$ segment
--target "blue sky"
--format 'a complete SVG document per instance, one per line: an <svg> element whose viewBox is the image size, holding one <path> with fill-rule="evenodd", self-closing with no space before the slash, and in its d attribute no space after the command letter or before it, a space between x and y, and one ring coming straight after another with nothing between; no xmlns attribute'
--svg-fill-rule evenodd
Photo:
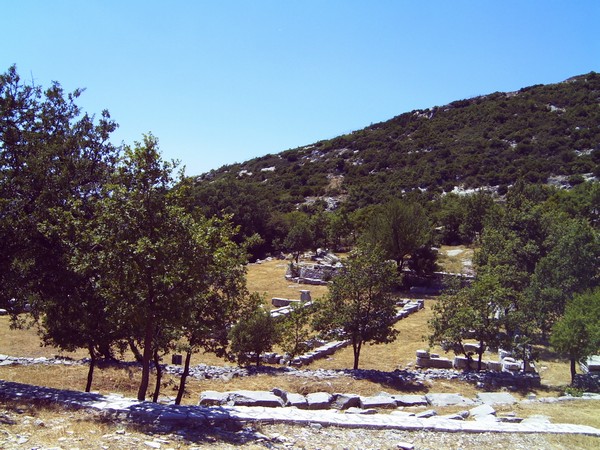
<svg viewBox="0 0 600 450"><path fill-rule="evenodd" d="M219 0L209 1L97 0L1 0L0 72L15 63L22 78L46 86L55 79L67 90L87 88L78 103L91 114L107 108L120 126L112 141L131 144L149 131L158 137L164 158L180 160L190 176L229 164L335 137L406 112L497 91L510 91L534 84L558 82L575 75L600 70L600 1L507 0L489 1L435 1Z"/></svg>

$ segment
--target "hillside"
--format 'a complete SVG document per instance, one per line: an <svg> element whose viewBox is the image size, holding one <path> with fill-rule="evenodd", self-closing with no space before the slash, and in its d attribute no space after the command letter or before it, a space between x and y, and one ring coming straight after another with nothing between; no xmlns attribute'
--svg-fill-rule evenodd
<svg viewBox="0 0 600 450"><path fill-rule="evenodd" d="M433 193L461 188L494 187L503 190L518 179L544 184L555 177L577 183L585 176L600 174L600 75L593 72L555 84L530 86L511 93L498 92L427 109L412 111L348 134L274 155L270 154L238 164L228 165L195 178L195 192L199 202L217 192L226 197L228 193L264 199L271 207L286 212L311 197L327 197L330 205L343 200L352 209L384 201L403 192L418 189Z"/></svg>

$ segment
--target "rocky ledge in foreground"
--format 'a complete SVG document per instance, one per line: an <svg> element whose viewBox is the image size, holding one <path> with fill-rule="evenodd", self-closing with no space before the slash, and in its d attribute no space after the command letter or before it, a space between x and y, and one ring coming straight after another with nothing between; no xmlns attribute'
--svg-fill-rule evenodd
<svg viewBox="0 0 600 450"><path fill-rule="evenodd" d="M399 414L355 414L356 409L344 414L337 410L304 410L292 407L284 408L238 406L217 406L213 407L164 405L155 403L143 402L113 394L107 395L55 389L4 381L0 381L0 398L9 400L50 402L73 408L94 410L116 418L138 422L177 427L195 427L217 425L240 425L251 422L270 423L283 423L296 425L327 426L350 428L385 429L416 431L435 431L473 433L529 433L580 434L600 437L600 429L583 425L561 424L552 424L543 418L519 423L499 422L488 420L465 421L434 415L428 417Z"/></svg>

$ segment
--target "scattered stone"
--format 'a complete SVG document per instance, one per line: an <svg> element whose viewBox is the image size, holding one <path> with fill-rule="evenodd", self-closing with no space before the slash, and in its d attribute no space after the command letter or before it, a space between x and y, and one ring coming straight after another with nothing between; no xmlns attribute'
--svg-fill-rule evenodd
<svg viewBox="0 0 600 450"><path fill-rule="evenodd" d="M418 418L429 418L435 416L437 416L437 412L435 410L431 410L431 409L419 413L415 415Z"/></svg>
<svg viewBox="0 0 600 450"><path fill-rule="evenodd" d="M400 442L397 444L397 448L401 450L414 450L415 447L414 444L405 442Z"/></svg>

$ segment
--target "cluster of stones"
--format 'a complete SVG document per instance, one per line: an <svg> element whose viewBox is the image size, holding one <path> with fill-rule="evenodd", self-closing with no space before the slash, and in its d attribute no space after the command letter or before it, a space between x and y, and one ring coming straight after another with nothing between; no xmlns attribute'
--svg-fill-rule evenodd
<svg viewBox="0 0 600 450"><path fill-rule="evenodd" d="M499 417L493 405L514 405L518 400L507 392L486 392L478 393L475 399L469 399L459 394L437 393L422 395L410 394L394 395L383 392L374 396L362 396L354 394L318 392L305 395L287 392L277 388L270 391L248 391L244 390L227 392L206 391L201 394L199 406L282 408L289 407L302 410L335 410L342 411L346 414L358 414L367 415L378 414L379 410L387 410L391 415L409 418L424 419L435 417L442 419L463 421L469 419L477 421L534 424L550 423L546 416L534 416L527 418L517 417L514 412L509 412ZM447 407L457 406L469 408L456 413L438 416L436 409L426 409L420 412L403 411L405 407ZM533 394L521 403L531 403L537 401L546 403L575 400L580 398L568 396L538 399ZM600 400L600 394L587 393L582 398Z"/></svg>
<svg viewBox="0 0 600 450"><path fill-rule="evenodd" d="M11 365L33 365L37 364L52 365L80 365L86 362L86 360L75 360L67 358L55 358L39 357L35 358L29 357L19 357L0 354L0 366Z"/></svg>
<svg viewBox="0 0 600 450"><path fill-rule="evenodd" d="M318 249L316 254L312 255L305 255L305 258L308 257L315 263L302 263L297 265L291 264L288 268L285 277L287 280L308 285L327 285L331 279L343 266L339 258L335 255L324 250Z"/></svg>
<svg viewBox="0 0 600 450"><path fill-rule="evenodd" d="M452 368L462 370L468 369L473 370L478 370L478 361L474 358L469 358L462 356L457 356L452 360L440 356L439 354L431 353L425 350L417 350L416 355L416 367L427 368L448 369ZM525 363L512 357L508 351L499 350L499 361L488 360L486 361L481 360L481 370L486 370L496 372L503 372L516 373L520 372L531 373L536 373L533 363ZM465 351L469 353L477 354L480 347L476 344L464 344Z"/></svg>

